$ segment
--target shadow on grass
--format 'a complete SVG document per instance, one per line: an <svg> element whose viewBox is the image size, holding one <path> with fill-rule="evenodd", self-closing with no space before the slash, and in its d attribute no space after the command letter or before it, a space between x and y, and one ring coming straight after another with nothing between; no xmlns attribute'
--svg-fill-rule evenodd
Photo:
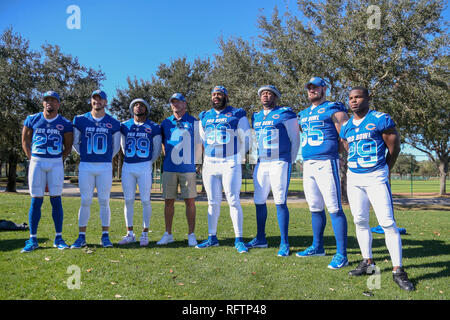
<svg viewBox="0 0 450 320"><path fill-rule="evenodd" d="M26 236L25 234L23 239L7 239L0 241L0 252L15 251L13 250L21 249L25 246L25 242L29 239L27 234ZM49 240L48 238L38 238L38 243L43 243ZM51 247L46 247L40 246L39 249L47 249Z"/></svg>
<svg viewBox="0 0 450 320"><path fill-rule="evenodd" d="M402 234L402 254L403 258L414 259L428 259L428 261L423 263L416 263L404 265L405 269L420 268L428 269L429 268L439 268L440 270L434 272L430 272L410 280L414 282L422 280L428 280L440 278L446 278L450 277L450 265L448 259L442 259L439 261L429 261L432 257L436 260L444 254L450 252L450 245L442 240L416 240L408 239ZM386 254L383 256L376 256L376 260L382 261L385 260L392 261L387 250L384 237L380 239L373 239L372 247L375 254ZM389 271L392 269L390 266L380 271Z"/></svg>

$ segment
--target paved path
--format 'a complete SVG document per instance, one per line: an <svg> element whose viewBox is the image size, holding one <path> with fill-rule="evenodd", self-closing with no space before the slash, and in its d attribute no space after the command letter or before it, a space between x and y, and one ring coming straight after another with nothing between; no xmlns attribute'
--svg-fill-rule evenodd
<svg viewBox="0 0 450 320"><path fill-rule="evenodd" d="M450 197L438 197L423 197L423 196L415 198L411 197L396 197L394 196L393 200L394 204L400 205L411 206L429 205L448 206L450 211ZM78 185L68 183L64 183L63 196L68 196L79 197L79 190ZM295 196L288 196L288 203L301 203L306 202L304 196ZM253 203L253 198L251 193L242 193L241 196L241 202L246 203ZM152 194L152 201L163 201L162 194L158 192ZM123 199L123 192L112 192L110 198ZM21 187L17 187L17 192L22 193L28 193L28 188ZM199 201L207 201L206 195L200 194L196 200ZM0 188L0 191L4 191L4 188Z"/></svg>

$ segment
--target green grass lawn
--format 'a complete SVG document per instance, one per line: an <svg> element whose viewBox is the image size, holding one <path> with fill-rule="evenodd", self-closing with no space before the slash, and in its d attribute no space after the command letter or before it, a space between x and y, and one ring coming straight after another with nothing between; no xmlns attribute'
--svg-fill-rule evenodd
<svg viewBox="0 0 450 320"><path fill-rule="evenodd" d="M393 179L391 182L391 189L393 194L400 194L406 196L411 195L411 190L413 195L433 194L435 195L439 193L440 187L439 179L419 180L414 180L411 187L411 180L397 180ZM299 178L291 178L289 186L289 191L292 193L303 193L303 181ZM241 192L254 192L253 179L243 179L242 182ZM121 192L122 190L121 182L113 182L113 191ZM162 192L162 186L158 183L153 183L153 192ZM202 188L201 182L199 179L197 186L198 192L201 192Z"/></svg>
<svg viewBox="0 0 450 320"><path fill-rule="evenodd" d="M88 250L58 250L53 248L54 231L49 200L45 198L43 212L38 232L39 249L27 254L20 253L28 236L28 231L0 231L0 299L91 299L214 300L240 300L249 299L276 300L397 299L421 299L448 300L450 296L450 239L449 234L450 216L447 208L423 208L419 210L396 208L396 219L399 226L406 228L408 234L402 236L404 265L417 290L413 292L404 292L392 281L390 257L385 247L383 235L374 234L373 250L377 265L381 271L380 289L372 289L373 297L362 295L367 290L367 277L352 278L346 273L357 265L361 258L349 209L344 208L349 221L348 255L351 266L338 270L331 270L327 268L335 249L334 237L329 217L325 232L326 257L298 258L294 253L310 245L312 238L309 213L305 204L290 204L290 232L291 256L284 258L276 257L279 241L279 233L274 204L270 205L266 231L269 243L269 249L252 249L248 254L238 254L233 246L234 235L227 205L223 204L219 224L218 235L220 246L203 250L187 247L187 226L182 203L177 202L174 223L175 242L167 246L155 246L164 232L163 202L152 201L153 209L149 247L141 248L138 244L120 247L116 244L125 233L125 225L122 200L111 200L111 240L116 246L106 249L99 245L101 233L98 202L94 200L87 233ZM26 195L0 193L0 218L20 223L28 221L27 215L30 198ZM77 216L80 198L63 198L65 213L63 236L69 245L77 238ZM245 240L250 240L256 233L254 205L243 203ZM207 235L206 202L198 202L196 233L198 239L203 240ZM67 271L70 266L79 267L81 278L80 289L69 289L66 282L73 274ZM135 204L135 230L139 237L142 219L140 202ZM372 213L371 225L376 227L377 223Z"/></svg>

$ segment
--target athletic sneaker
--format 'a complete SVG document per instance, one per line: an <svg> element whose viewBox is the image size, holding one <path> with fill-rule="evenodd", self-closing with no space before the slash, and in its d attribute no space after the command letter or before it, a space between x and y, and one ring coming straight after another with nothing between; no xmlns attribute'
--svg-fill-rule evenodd
<svg viewBox="0 0 450 320"><path fill-rule="evenodd" d="M238 241L236 242L235 243L235 248L236 248L238 253L248 253L248 249L245 245L243 241Z"/></svg>
<svg viewBox="0 0 450 320"><path fill-rule="evenodd" d="M263 241L259 240L256 237L249 242L245 244L246 247L250 249L253 248L267 248L268 246L267 240L265 238Z"/></svg>
<svg viewBox="0 0 450 320"><path fill-rule="evenodd" d="M304 257L321 256L325 256L325 253L324 248L316 248L313 246L311 246L309 247L303 251L299 252L296 253L296 256L300 257Z"/></svg>
<svg viewBox="0 0 450 320"><path fill-rule="evenodd" d="M27 253L32 251L38 248L39 247L38 244L37 239L33 237L34 238L31 238L25 242L25 246L21 251L21 253Z"/></svg>
<svg viewBox="0 0 450 320"><path fill-rule="evenodd" d="M123 245L132 243L136 242L135 236L134 235L130 235L126 234L128 235L124 236L122 240L118 242L119 245Z"/></svg>
<svg viewBox="0 0 450 320"><path fill-rule="evenodd" d="M142 234L140 238L140 246L148 246L149 242L148 236L143 234Z"/></svg>
<svg viewBox="0 0 450 320"><path fill-rule="evenodd" d="M347 257L343 256L342 254L336 253L328 266L329 269L339 269L348 265L349 264L348 261Z"/></svg>
<svg viewBox="0 0 450 320"><path fill-rule="evenodd" d="M402 269L404 268L400 268L395 271L397 272L393 272L393 279L396 284L402 289L408 291L412 291L415 289L413 284L412 283L408 278L407 273Z"/></svg>
<svg viewBox="0 0 450 320"><path fill-rule="evenodd" d="M281 257L285 257L289 256L290 251L289 246L290 245L285 244L281 244L279 250L277 254L277 256Z"/></svg>
<svg viewBox="0 0 450 320"><path fill-rule="evenodd" d="M193 247L195 247L198 243L196 237L194 233L190 233L192 234L188 234L188 246Z"/></svg>
<svg viewBox="0 0 450 320"><path fill-rule="evenodd" d="M380 234L384 234L384 229L379 225L376 227L371 228L371 232ZM406 230L405 228L401 228L397 227L397 231L398 230L400 234L406 234Z"/></svg>
<svg viewBox="0 0 450 320"><path fill-rule="evenodd" d="M209 236L208 239L205 240L201 243L195 246L195 248L203 249L204 248L215 246L219 246L219 244L218 240L216 236Z"/></svg>
<svg viewBox="0 0 450 320"><path fill-rule="evenodd" d="M373 274L375 271L375 263L369 264L367 259L363 259L355 269L348 272L349 275L352 276L357 276Z"/></svg>
<svg viewBox="0 0 450 320"><path fill-rule="evenodd" d="M85 236L83 235L79 235L79 236L74 243L69 247L72 249L76 249L81 248L87 245L87 244L85 240Z"/></svg>
<svg viewBox="0 0 450 320"><path fill-rule="evenodd" d="M60 250L69 249L69 247L62 238L61 236L57 236L54 241L53 247L54 247Z"/></svg>
<svg viewBox="0 0 450 320"><path fill-rule="evenodd" d="M105 234L102 234L101 240L101 244L104 248L113 247L113 245L110 240L109 238L109 234L107 233L103 233Z"/></svg>
<svg viewBox="0 0 450 320"><path fill-rule="evenodd" d="M165 245L174 242L174 239L172 234L168 234L168 232L165 232L162 237L156 244L159 245Z"/></svg>

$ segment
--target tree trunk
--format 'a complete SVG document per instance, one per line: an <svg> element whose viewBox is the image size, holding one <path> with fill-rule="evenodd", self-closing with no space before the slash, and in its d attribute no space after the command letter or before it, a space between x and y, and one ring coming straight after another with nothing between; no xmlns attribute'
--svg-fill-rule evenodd
<svg viewBox="0 0 450 320"><path fill-rule="evenodd" d="M444 157L439 159L439 168L440 186L440 190L439 195L445 195L446 193L446 180L448 172L448 166L449 162L447 157Z"/></svg>
<svg viewBox="0 0 450 320"><path fill-rule="evenodd" d="M339 171L341 184L341 201L344 203L348 203L347 188L347 172L348 168L347 161L347 152L343 151L340 157L339 163L340 165Z"/></svg>
<svg viewBox="0 0 450 320"><path fill-rule="evenodd" d="M18 156L14 154L10 154L9 156L8 163L8 173L7 171L8 176L8 180L5 192L16 192L16 167L17 169Z"/></svg>

